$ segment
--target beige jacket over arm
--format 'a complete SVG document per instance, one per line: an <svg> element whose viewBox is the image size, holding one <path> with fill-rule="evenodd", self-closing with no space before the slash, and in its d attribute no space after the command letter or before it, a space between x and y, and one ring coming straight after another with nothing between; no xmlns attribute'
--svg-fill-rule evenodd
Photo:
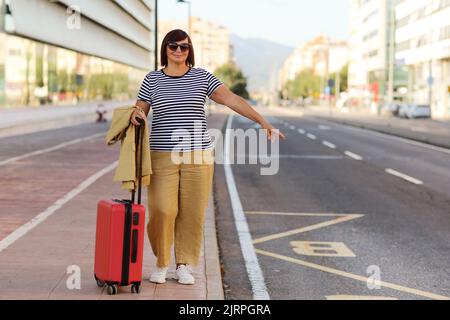
<svg viewBox="0 0 450 320"><path fill-rule="evenodd" d="M135 108L134 106L128 106L114 109L111 126L106 135L106 144L109 146L114 144L120 140L121 144L118 165L116 169L113 181L122 181L122 189L128 189L129 191L136 190L137 184L135 156L137 152L135 142L135 137L138 127L134 126L130 121L131 116ZM142 186L149 186L150 182L150 176L152 172L149 142L149 130L146 122L145 121L142 143L143 141L142 158Z"/></svg>

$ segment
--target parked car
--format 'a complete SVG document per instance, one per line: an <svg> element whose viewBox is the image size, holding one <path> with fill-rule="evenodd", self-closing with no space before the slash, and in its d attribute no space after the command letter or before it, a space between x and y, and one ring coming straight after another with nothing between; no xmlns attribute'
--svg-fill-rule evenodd
<svg viewBox="0 0 450 320"><path fill-rule="evenodd" d="M401 107L400 108L398 113L399 117L402 117L410 119L417 118L429 118L431 115L431 111L429 105L421 104L406 104Z"/></svg>

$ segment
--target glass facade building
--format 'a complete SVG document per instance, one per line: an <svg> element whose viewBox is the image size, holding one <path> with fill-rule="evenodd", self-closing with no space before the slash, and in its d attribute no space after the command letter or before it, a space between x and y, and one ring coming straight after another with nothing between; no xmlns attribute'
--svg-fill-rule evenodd
<svg viewBox="0 0 450 320"><path fill-rule="evenodd" d="M0 108L12 108L20 106L36 106L48 104L73 104L78 102L96 100L126 100L135 98L142 80L153 64L151 3L143 1L107 1L101 0L79 1L15 0L0 0L1 11L0 20ZM123 17L123 23L133 27L119 30L106 22ZM29 23L30 19L40 13L39 23ZM104 9L104 13L98 14L100 7Z"/></svg>

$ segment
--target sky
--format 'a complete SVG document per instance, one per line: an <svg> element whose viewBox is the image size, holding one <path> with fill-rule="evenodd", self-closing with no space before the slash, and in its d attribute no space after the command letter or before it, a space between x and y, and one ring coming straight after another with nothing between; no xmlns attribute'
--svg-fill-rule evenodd
<svg viewBox="0 0 450 320"><path fill-rule="evenodd" d="M260 38L293 47L297 47L320 34L325 34L336 40L344 40L348 38L348 0L189 0L191 4L192 15L207 20L213 21L228 28L230 32L244 38ZM188 21L188 5L184 3L177 3L177 0L158 0L158 16L160 20L167 20Z"/></svg>

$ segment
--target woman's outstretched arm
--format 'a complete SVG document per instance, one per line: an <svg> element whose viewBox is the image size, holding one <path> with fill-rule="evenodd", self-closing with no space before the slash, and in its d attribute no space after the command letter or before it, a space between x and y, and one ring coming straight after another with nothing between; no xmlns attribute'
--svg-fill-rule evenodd
<svg viewBox="0 0 450 320"><path fill-rule="evenodd" d="M234 111L247 118L261 125L262 128L267 130L268 139L271 140L272 134L276 134L283 139L285 139L284 134L274 127L262 116L253 108L250 106L246 100L230 91L226 86L222 84L215 90L211 97L212 100L220 104L225 105Z"/></svg>

